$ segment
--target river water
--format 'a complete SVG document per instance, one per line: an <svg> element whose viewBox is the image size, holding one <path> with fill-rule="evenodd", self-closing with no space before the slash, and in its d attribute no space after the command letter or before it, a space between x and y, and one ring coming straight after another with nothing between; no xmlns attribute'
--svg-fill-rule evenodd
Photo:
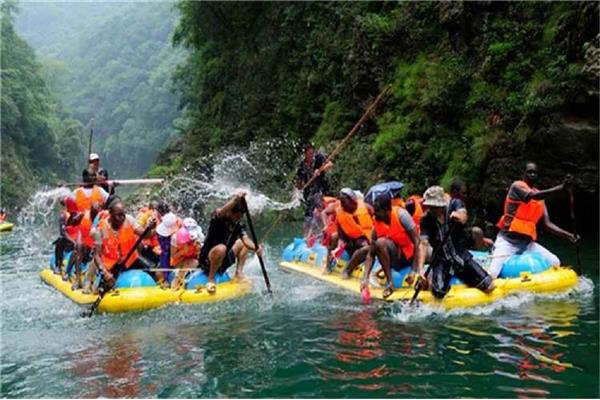
<svg viewBox="0 0 600 400"><path fill-rule="evenodd" d="M36 221L25 216L13 232L0 235L1 332L1 397L171 397L182 398L205 397L467 397L599 397L599 356L598 237L582 242L585 276L574 292L552 297L520 295L491 306L445 313L423 307L414 309L392 304L361 305L360 299L330 285L304 276L284 272L277 267L283 249L299 231L301 226L281 224L267 242L266 262L274 293L272 297L264 293L265 286L256 259L251 260L245 271L254 282L254 293L240 299L209 305L172 305L161 309L118 315L98 315L88 319L80 317L81 308L41 282L38 274L51 255L55 215L44 206L38 208ZM558 241L545 242L567 265L575 261L574 249Z"/></svg>

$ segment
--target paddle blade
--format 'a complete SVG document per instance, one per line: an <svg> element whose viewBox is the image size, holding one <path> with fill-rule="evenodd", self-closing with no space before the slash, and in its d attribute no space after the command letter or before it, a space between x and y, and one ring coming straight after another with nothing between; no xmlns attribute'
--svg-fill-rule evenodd
<svg viewBox="0 0 600 400"><path fill-rule="evenodd" d="M371 295L368 287L364 287L361 291L361 296L363 303L363 304L368 305L371 303Z"/></svg>

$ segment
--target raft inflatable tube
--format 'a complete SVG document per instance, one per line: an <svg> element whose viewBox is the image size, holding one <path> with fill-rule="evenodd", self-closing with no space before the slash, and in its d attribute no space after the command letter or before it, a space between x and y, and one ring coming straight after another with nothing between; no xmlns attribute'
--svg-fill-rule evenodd
<svg viewBox="0 0 600 400"><path fill-rule="evenodd" d="M566 292L577 284L577 275L571 268L542 265L538 262L543 259L527 253L512 257L504 263L508 268L504 275L494 281L496 288L492 293L487 294L477 289L468 287L454 277L451 281L451 289L443 299L437 299L428 291L420 291L416 301L448 309L471 307L488 304L517 292L554 293ZM312 248L308 248L304 240L298 238L284 249L280 266L285 270L302 273L333 284L360 295L360 282L364 269L364 265L360 265L354 270L350 279L343 279L341 273L350 257L345 251L330 274L323 274L322 271L326 258L327 249L319 244L315 244ZM405 266L398 270L392 269L392 277L396 290L384 301L410 301L414 293L414 287L405 281L411 266ZM382 300L384 279L375 277L380 266L376 259L370 281L371 298ZM474 257L486 268L489 264L490 259L486 253L472 252Z"/></svg>
<svg viewBox="0 0 600 400"><path fill-rule="evenodd" d="M14 224L9 222L3 222L1 223L0 224L0 232L9 232L13 230Z"/></svg>
<svg viewBox="0 0 600 400"><path fill-rule="evenodd" d="M102 299L98 307L99 313L116 313L145 310L159 307L172 303L205 303L222 301L244 296L252 290L252 284L250 280L232 281L226 273L216 276L217 291L213 294L208 293L205 288L208 278L202 271L196 271L187 278L183 289L176 290L159 287L150 274L142 270L129 270L121 273L117 279L115 285ZM44 282L53 287L76 303L82 305L91 304L96 301L97 295L82 293L82 289L72 290L72 278L68 281L64 281L58 273L47 267L40 272L40 277Z"/></svg>

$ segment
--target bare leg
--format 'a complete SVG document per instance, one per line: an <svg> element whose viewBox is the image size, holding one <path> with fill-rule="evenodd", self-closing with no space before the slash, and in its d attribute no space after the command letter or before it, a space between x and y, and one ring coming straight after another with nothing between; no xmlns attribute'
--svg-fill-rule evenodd
<svg viewBox="0 0 600 400"><path fill-rule="evenodd" d="M327 248L327 252L326 263L323 267L322 273L326 274L331 272L330 266L332 262L332 256L331 254L333 250L337 247L339 241L338 238L338 234L334 233L332 236L331 240Z"/></svg>
<svg viewBox="0 0 600 400"><path fill-rule="evenodd" d="M243 271L244 266L247 259L248 249L244 246L242 241L239 238L235 243L232 249L236 257L236 266L235 279L240 280L244 278Z"/></svg>
<svg viewBox="0 0 600 400"><path fill-rule="evenodd" d="M85 249L83 245L78 245L77 247L75 265L75 281L73 285L72 286L72 290L76 290L80 288L81 288L81 265L83 257L83 253Z"/></svg>
<svg viewBox="0 0 600 400"><path fill-rule="evenodd" d="M214 277L216 272L221 265L226 255L227 249L225 245L219 244L211 249L208 255L209 263L209 269L208 280L209 284L215 285Z"/></svg>
<svg viewBox="0 0 600 400"><path fill-rule="evenodd" d="M93 260L89 263L87 271L85 275L83 288L82 289L82 293L87 294L91 292L91 288L96 272L96 264L95 259L91 259Z"/></svg>
<svg viewBox="0 0 600 400"><path fill-rule="evenodd" d="M185 277L188 271L178 271L175 278L171 284L171 288L177 290L183 286L185 282ZM185 259L180 265L176 267L184 269L192 269L198 267L198 260L195 258Z"/></svg>
<svg viewBox="0 0 600 400"><path fill-rule="evenodd" d="M376 255L379 259L381 264L388 283L388 287L393 290L393 281L392 281L390 268L391 262L389 255L387 244L388 239L384 238L378 238L375 244Z"/></svg>
<svg viewBox="0 0 600 400"><path fill-rule="evenodd" d="M344 272L344 276L350 277L353 271L361 262L365 261L369 251L369 244L359 249L354 252Z"/></svg>

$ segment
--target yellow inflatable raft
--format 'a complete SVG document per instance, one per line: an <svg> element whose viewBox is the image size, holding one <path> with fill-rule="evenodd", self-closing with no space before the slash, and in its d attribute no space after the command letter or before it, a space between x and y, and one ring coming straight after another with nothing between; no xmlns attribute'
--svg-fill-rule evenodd
<svg viewBox="0 0 600 400"><path fill-rule="evenodd" d="M9 222L3 222L1 223L0 224L0 232L8 232L13 230L14 224Z"/></svg>
<svg viewBox="0 0 600 400"><path fill-rule="evenodd" d="M211 294L206 291L203 285L198 285L192 289L182 289L178 290L164 289L157 285L138 287L117 287L109 291L103 298L98 307L99 313L115 313L144 310L158 307L172 303L204 303L228 300L245 295L251 291L252 285L250 280L234 281L230 281L218 283L216 293ZM63 281L61 277L48 268L44 268L40 273L41 279L75 302L82 305L91 304L97 299L97 295L83 294L81 290L71 290L71 282ZM138 273L144 273L141 271L127 271Z"/></svg>
<svg viewBox="0 0 600 400"><path fill-rule="evenodd" d="M512 293L520 292L549 293L559 293L568 291L577 284L578 278L575 272L570 268L554 266L537 273L528 272L524 271L513 277L505 278L499 278L494 281L496 289L488 294L460 283L454 283L445 297L441 300L437 299L428 291L420 291L416 301L449 309L470 307L488 304L498 300ZM336 266L332 272L326 275L322 271L323 260L326 251L322 246L316 245L312 248L307 248L305 243L297 241L286 248L283 255L284 260L279 264L283 269L302 273L333 284L360 295L360 279L363 273L363 264L357 267L349 279L342 278L342 272L346 264L345 260L338 260ZM395 282L396 290L385 301L410 301L414 293L414 287L406 283L406 272ZM383 288L370 285L371 298L383 300ZM380 278L378 283L384 283Z"/></svg>

